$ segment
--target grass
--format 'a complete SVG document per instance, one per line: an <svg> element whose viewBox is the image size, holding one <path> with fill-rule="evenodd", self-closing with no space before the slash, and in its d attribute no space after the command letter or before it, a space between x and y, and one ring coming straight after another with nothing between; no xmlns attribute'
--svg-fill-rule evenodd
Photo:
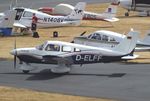
<svg viewBox="0 0 150 101"><path fill-rule="evenodd" d="M64 101L115 101L113 100L104 99L92 98L87 97L71 96L59 94L52 94L44 92L40 92L24 89L18 89L9 87L5 87L1 86L0 89L0 101L42 101L40 100L45 101L61 101L59 100Z"/></svg>

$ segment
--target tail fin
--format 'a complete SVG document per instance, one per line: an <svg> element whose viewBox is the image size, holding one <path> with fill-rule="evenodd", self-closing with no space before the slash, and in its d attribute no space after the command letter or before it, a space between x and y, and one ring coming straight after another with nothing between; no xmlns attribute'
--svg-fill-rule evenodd
<svg viewBox="0 0 150 101"><path fill-rule="evenodd" d="M84 14L84 11L86 4L85 2L81 2L77 3L75 7L74 8L74 9L71 13L71 14L66 17L72 20L76 20L74 21L79 20L79 23L77 24L80 24L80 22L83 18Z"/></svg>
<svg viewBox="0 0 150 101"><path fill-rule="evenodd" d="M0 33L5 36L7 36L11 34L14 22L15 18L16 12L15 10L9 10L5 12L4 11L4 16L1 17L0 22Z"/></svg>
<svg viewBox="0 0 150 101"><path fill-rule="evenodd" d="M120 43L121 44L119 44L115 47L114 48L115 51L117 51L127 54L133 53L134 48L135 49L138 38L139 32L131 30L128 34Z"/></svg>
<svg viewBox="0 0 150 101"><path fill-rule="evenodd" d="M116 16L118 5L114 4L110 4L108 8L107 8L103 14L104 17L105 15L106 19L103 19L110 22L118 21L120 19L116 18Z"/></svg>

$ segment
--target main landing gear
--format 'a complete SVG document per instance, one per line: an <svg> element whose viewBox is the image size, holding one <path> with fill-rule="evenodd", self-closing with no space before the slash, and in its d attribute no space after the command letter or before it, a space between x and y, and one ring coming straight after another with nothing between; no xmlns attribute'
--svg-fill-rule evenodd
<svg viewBox="0 0 150 101"><path fill-rule="evenodd" d="M129 16L129 12L126 12L125 15L126 17Z"/></svg>
<svg viewBox="0 0 150 101"><path fill-rule="evenodd" d="M35 67L33 67L28 63L22 63L20 67L20 68L22 71L22 72L26 74L35 69Z"/></svg>
<svg viewBox="0 0 150 101"><path fill-rule="evenodd" d="M126 17L130 15L129 14L130 10L129 9L126 13L125 11L125 15Z"/></svg>

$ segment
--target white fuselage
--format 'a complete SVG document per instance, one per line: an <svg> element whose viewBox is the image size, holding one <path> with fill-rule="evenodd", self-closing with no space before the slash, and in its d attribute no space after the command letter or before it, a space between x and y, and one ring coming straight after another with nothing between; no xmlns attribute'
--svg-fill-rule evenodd
<svg viewBox="0 0 150 101"><path fill-rule="evenodd" d="M118 0L120 1L120 5L124 8L128 10L133 11L145 12L150 11L150 2L146 2L149 0L143 1L145 0L141 0L141 2L139 2L139 0L138 1L138 2L135 0Z"/></svg>
<svg viewBox="0 0 150 101"><path fill-rule="evenodd" d="M72 19L68 17L70 16L54 16L44 13L34 10L25 8L23 8L24 10L20 16L21 16L20 19L15 21L15 23L18 23L22 25L27 27L31 27L32 20L32 16L34 12L37 18L38 18L37 27L39 28L52 27L67 26L75 26L79 25L80 21L80 19Z"/></svg>

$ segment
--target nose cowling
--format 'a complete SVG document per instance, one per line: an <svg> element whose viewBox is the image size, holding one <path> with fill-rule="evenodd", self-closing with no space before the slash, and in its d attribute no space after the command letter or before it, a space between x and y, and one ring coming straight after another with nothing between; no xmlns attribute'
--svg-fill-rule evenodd
<svg viewBox="0 0 150 101"><path fill-rule="evenodd" d="M17 55L17 51L18 50L14 49L10 51L10 54L13 55Z"/></svg>

